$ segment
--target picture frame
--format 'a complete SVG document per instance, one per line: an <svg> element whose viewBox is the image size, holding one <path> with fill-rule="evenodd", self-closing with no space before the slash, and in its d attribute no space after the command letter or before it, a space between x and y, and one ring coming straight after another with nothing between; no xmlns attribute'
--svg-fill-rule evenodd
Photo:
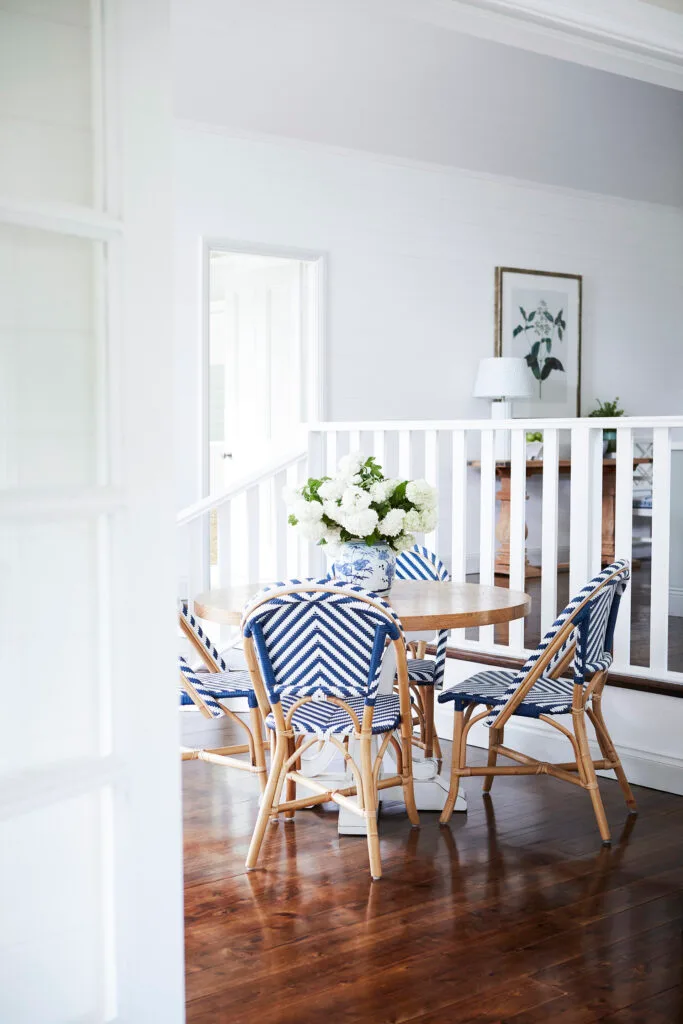
<svg viewBox="0 0 683 1024"><path fill-rule="evenodd" d="M520 417L580 417L581 396L582 302L582 275L506 267L495 267L495 326L494 355L522 357L528 365L532 395L529 399L515 399L515 414Z"/></svg>

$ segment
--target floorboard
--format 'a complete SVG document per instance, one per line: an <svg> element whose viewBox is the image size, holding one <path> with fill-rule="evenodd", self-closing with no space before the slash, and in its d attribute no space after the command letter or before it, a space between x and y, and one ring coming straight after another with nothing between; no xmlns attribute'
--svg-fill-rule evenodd
<svg viewBox="0 0 683 1024"><path fill-rule="evenodd" d="M253 777L196 761L184 763L187 1019L190 1024L318 1024L557 1024L681 1024L683 1020L683 798L635 787L640 814L628 819L618 786L609 780L599 782L615 840L611 849L601 847L587 794L547 777L497 778L490 798L482 797L480 780L465 780L469 811L441 830L435 814L421 814L422 829L412 831L401 804L384 804L380 824L384 876L380 883L370 883L365 839L338 836L334 808L298 812L293 824L269 826L258 871L247 873L243 866L257 810L258 788ZM214 722L215 743L230 741L229 727ZM472 748L472 763L486 755Z"/></svg>

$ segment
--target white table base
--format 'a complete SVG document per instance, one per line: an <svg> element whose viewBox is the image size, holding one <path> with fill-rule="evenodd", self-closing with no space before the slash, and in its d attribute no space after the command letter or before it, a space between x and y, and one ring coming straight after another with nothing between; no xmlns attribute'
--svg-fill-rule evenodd
<svg viewBox="0 0 683 1024"><path fill-rule="evenodd" d="M414 752L413 761L414 792L418 811L440 812L444 807L449 787L449 779L437 773L437 762L434 758L423 759L418 752ZM313 777L322 784L334 788L341 788L353 783L353 777L344 771L338 751L330 744L326 744L318 755L309 759L304 757L301 770L303 774ZM341 835L367 835L365 822L352 812L340 806L337 831ZM403 791L401 785L380 791L380 800L404 802ZM388 753L380 776L395 775L397 770ZM459 793L454 812L467 812L467 802L463 794ZM297 798L306 796L307 792L302 786L297 789Z"/></svg>

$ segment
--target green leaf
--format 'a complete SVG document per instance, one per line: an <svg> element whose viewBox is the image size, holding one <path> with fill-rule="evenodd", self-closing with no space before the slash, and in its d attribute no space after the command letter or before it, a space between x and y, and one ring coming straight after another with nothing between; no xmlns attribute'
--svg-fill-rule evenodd
<svg viewBox="0 0 683 1024"><path fill-rule="evenodd" d="M513 338L515 337L523 331L523 327L519 324L513 331Z"/></svg>
<svg viewBox="0 0 683 1024"><path fill-rule="evenodd" d="M526 355L525 359L535 378L540 380L540 369L537 357L532 353Z"/></svg>
<svg viewBox="0 0 683 1024"><path fill-rule="evenodd" d="M529 319L526 312L523 307L520 306L519 308L522 315L525 321Z"/></svg>
<svg viewBox="0 0 683 1024"><path fill-rule="evenodd" d="M528 322L531 323L534 319L536 315L536 311L532 311L529 315L528 318Z"/></svg>
<svg viewBox="0 0 683 1024"><path fill-rule="evenodd" d="M560 327L558 327L558 336L560 341L564 340L563 339L563 329Z"/></svg>
<svg viewBox="0 0 683 1024"><path fill-rule="evenodd" d="M544 362L541 374L541 380L546 380L552 371L556 370L564 372L564 368L561 362L556 357L548 357Z"/></svg>
<svg viewBox="0 0 683 1024"><path fill-rule="evenodd" d="M544 313L544 315L549 322L554 323L553 317L551 313L550 312L546 310Z"/></svg>
<svg viewBox="0 0 683 1024"><path fill-rule="evenodd" d="M288 523L293 526L295 526L298 524L298 520L294 514L289 514L288 519Z"/></svg>
<svg viewBox="0 0 683 1024"><path fill-rule="evenodd" d="M562 324L562 319L563 309L561 309L555 318L554 322L557 326L558 325ZM552 321L552 316L549 315L549 317Z"/></svg>
<svg viewBox="0 0 683 1024"><path fill-rule="evenodd" d="M533 343L531 350L531 355L537 360L541 342L537 341Z"/></svg>

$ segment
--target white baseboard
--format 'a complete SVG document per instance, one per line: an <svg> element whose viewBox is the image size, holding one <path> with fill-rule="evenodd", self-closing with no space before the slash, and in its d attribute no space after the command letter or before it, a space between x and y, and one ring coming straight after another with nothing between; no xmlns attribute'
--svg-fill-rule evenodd
<svg viewBox="0 0 683 1024"><path fill-rule="evenodd" d="M634 784L683 796L683 759L660 754L654 751L639 750L618 744L619 755L629 781ZM572 757L568 742L549 726L537 721L515 719L505 727L506 744L540 760L559 762L568 760ZM435 723L439 738L452 739L453 713L449 705L437 705L435 709ZM468 744L486 749L488 745L488 730L482 723L473 727L468 737ZM602 757L596 744L590 743L595 759ZM598 772L602 776L614 779L614 774L610 771Z"/></svg>

